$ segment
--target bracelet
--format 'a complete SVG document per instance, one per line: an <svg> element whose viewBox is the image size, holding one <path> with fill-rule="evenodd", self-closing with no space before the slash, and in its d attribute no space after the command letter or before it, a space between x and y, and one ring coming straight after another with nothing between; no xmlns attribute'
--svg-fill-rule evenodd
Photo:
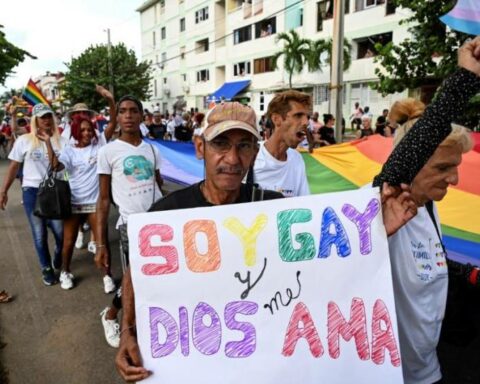
<svg viewBox="0 0 480 384"><path fill-rule="evenodd" d="M104 244L96 244L96 248L102 248L107 246Z"/></svg>

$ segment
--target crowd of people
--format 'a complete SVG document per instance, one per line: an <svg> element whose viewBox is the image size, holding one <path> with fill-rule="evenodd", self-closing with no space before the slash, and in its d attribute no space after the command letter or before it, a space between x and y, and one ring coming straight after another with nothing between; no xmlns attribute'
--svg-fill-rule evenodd
<svg viewBox="0 0 480 384"><path fill-rule="evenodd" d="M8 201L8 192L23 165L21 177L23 205L29 222L44 284L48 286L60 281L61 288L68 290L76 285L70 266L74 247L85 221L90 225L96 266L101 269L106 293L115 292L111 305L101 312L101 320L108 345L119 348L116 360L117 368L126 381L139 381L151 375L141 364L135 326L134 293L129 270L128 237L127 227L129 215L136 213L242 203L306 195L310 194L304 163L296 148L307 140L309 147L335 145L334 128L335 117L325 113L322 124L318 113L311 113L312 101L308 94L292 90L279 93L269 102L267 114L258 124L254 110L237 102L221 102L205 114L194 111L163 116L158 110L147 112L137 98L127 95L115 102L112 94L99 85L96 90L109 104L109 117L101 127L96 123L95 113L84 104L76 104L68 114L61 134L55 114L48 105L38 104L33 107L29 128L15 138L9 155L10 163L0 191L0 208L5 209ZM377 119L374 133L369 108L357 105L351 121L361 137L375 133L394 136L394 149L379 175L371 183L381 188L383 220L389 244L405 383L435 383L441 381L442 375L436 352L447 297L448 269L434 202L443 199L449 185L457 185L461 155L473 146L466 128L450 125L465 111L466 101L480 90L480 37L459 48L457 72L447 79L435 101L428 107L412 99L397 102ZM204 161L205 179L191 186L164 196L160 171L162 158L157 147L145 141L144 137L163 140L193 141L198 158ZM44 219L33 215L39 185L50 169L60 177L68 177L72 193L72 215L63 221ZM108 238L108 217L112 202L118 207L119 215L116 226L119 232L121 261L124 273L122 287L116 287L111 276L111 245ZM426 244L429 257L422 262L430 262L427 274L418 270L411 247L414 242ZM54 232L55 244L52 258L47 241L47 228ZM17 120L13 129L16 133L21 123ZM123 309L121 327L117 315Z"/></svg>

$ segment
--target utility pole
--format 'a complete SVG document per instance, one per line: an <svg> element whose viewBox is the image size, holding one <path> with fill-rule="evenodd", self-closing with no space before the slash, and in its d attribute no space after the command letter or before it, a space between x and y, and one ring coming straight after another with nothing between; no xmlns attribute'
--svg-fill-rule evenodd
<svg viewBox="0 0 480 384"><path fill-rule="evenodd" d="M335 136L337 144L342 142L342 135L343 99L343 53L344 31L344 22L345 0L335 0L334 5L334 10L332 54L331 75L331 88L330 97L331 95L330 105L333 109L336 120L335 125Z"/></svg>
<svg viewBox="0 0 480 384"><path fill-rule="evenodd" d="M111 47L110 28L106 28L107 36L107 54L109 78L109 90L112 94L113 95L114 94L113 77L113 69L112 64Z"/></svg>

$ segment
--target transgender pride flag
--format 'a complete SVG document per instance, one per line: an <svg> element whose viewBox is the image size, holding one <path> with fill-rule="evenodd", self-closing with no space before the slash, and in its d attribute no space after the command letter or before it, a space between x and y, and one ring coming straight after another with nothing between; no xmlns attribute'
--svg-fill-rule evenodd
<svg viewBox="0 0 480 384"><path fill-rule="evenodd" d="M473 35L480 35L480 0L458 0L454 8L448 13L440 18L440 20L454 30Z"/></svg>

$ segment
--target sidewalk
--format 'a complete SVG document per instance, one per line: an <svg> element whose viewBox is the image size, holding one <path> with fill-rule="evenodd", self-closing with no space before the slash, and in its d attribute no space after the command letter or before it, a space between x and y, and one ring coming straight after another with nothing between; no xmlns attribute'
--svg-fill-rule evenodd
<svg viewBox="0 0 480 384"><path fill-rule="evenodd" d="M72 270L75 276L76 287L69 291L62 290L59 284L49 287L43 285L38 261L35 253L31 233L21 202L21 191L19 183L15 181L10 190L7 211L0 211L0 269L1 273L0 290L5 289L14 297L14 301L7 304L0 304L0 339L5 345L0 351L0 361L7 371L10 384L48 384L123 383L114 366L114 357L117 350L108 346L105 340L99 314L102 309L111 303L112 296L104 293L101 273L94 266L93 255L85 250L75 250L72 262ZM115 278L120 278L120 270L117 247L113 247L113 274ZM8 162L0 159L0 180L3 180ZM115 241L119 237L111 230L111 240Z"/></svg>

